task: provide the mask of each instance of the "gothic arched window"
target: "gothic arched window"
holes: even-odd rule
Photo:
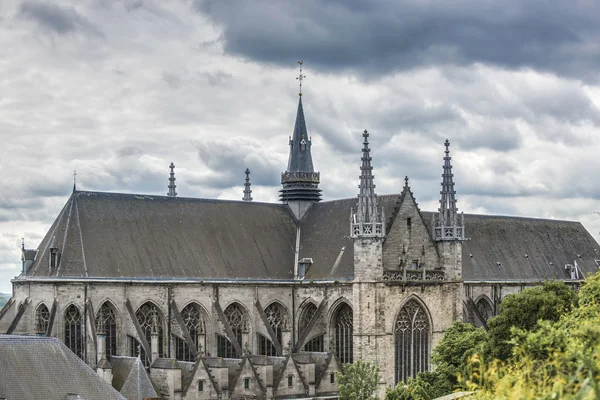
[[[343,303],[338,308],[334,315],[333,336],[332,340],[333,342],[333,347],[340,363],[344,364],[353,362],[353,312],[349,304]]]
[[[81,314],[76,306],[72,304],[66,309],[64,317],[64,331],[65,343],[69,349],[79,357],[83,359],[83,348],[82,321]]]
[[[35,333],[39,335],[43,335],[47,332],[50,316],[49,310],[45,304],[41,303],[37,308],[35,314]]]
[[[281,342],[283,338],[282,331],[285,330],[289,330],[289,315],[287,311],[281,304],[277,303],[271,303],[264,311],[268,322],[282,348],[289,344]],[[258,353],[262,355],[266,355],[268,354]]]
[[[114,310],[110,303],[106,300],[101,306],[96,317],[96,333],[105,335],[105,355],[107,359],[114,355],[117,355],[117,338],[116,315]]]
[[[304,308],[300,316],[299,323],[298,332],[299,337],[308,326],[310,322],[316,313],[317,309],[316,305],[312,303],[308,303]],[[322,334],[317,336],[306,342],[303,348],[304,351],[319,352],[324,352],[324,343],[323,345],[324,334]]]
[[[395,326],[395,336],[396,382],[405,381],[410,377],[415,377],[420,372],[427,371],[429,367],[430,327],[429,320],[425,310],[417,301],[411,299],[404,305],[399,314]]]
[[[490,303],[486,298],[482,297],[477,301],[476,306],[480,314],[487,323],[487,320],[493,316],[493,314],[492,307]],[[477,325],[481,325],[482,324],[478,321]]]
[[[163,358],[163,323],[160,311],[156,305],[150,302],[146,302],[140,306],[136,312],[136,318],[143,332],[148,344],[151,345],[152,334],[154,333],[158,334],[158,356]],[[149,363],[147,356],[145,362]]]
[[[242,347],[242,332],[248,332],[249,325],[247,313],[243,307],[238,303],[232,303],[225,309],[224,314],[227,321],[235,337],[231,339],[237,340],[238,344]],[[235,352],[235,347],[230,343],[228,339],[221,335],[217,335],[217,349],[218,357],[222,357],[237,358],[242,355]]]
[[[181,310],[181,316],[185,326],[189,333],[198,353],[202,353],[205,344],[203,339],[204,339],[206,331],[205,321],[201,307],[195,303],[190,303]],[[183,339],[175,336],[176,356],[177,360],[193,362],[196,361],[188,346],[187,342]]]

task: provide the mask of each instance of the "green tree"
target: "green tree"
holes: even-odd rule
[[[434,395],[434,389],[430,384],[418,376],[416,379],[409,378],[407,383],[401,382],[393,389],[387,389],[386,392],[385,400],[429,400],[435,397],[440,397]]]
[[[568,312],[574,304],[576,298],[574,290],[570,287],[559,281],[546,282],[543,286],[526,289],[519,293],[507,296],[501,303],[499,315],[488,321],[488,339],[485,344],[483,350],[484,359],[498,359],[505,362],[511,357],[513,345],[510,341],[512,327],[528,331],[534,330],[540,320],[557,321],[563,313]]]
[[[377,386],[380,378],[379,368],[371,363],[365,362],[359,360],[351,364],[345,364],[342,368],[341,373],[337,373],[338,391],[339,400],[367,400],[376,399]]]

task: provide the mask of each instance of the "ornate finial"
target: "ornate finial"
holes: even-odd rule
[[[76,192],[76,178],[77,174],[75,169],[73,175],[73,192]]]
[[[454,188],[454,184],[450,152],[449,148],[450,143],[447,138],[444,143],[445,151],[441,188],[440,208],[438,209],[438,213],[433,220],[434,228],[434,240],[440,241],[445,240],[464,240],[464,221],[462,216],[459,216],[458,209],[456,205],[456,192]]]
[[[25,248],[24,239],[24,237],[21,238],[22,242],[22,250],[26,249]]]
[[[246,177],[245,178],[244,190],[243,194],[243,201],[252,201],[253,199],[251,195],[252,191],[250,188],[251,186],[250,179],[249,174],[250,176],[250,170],[246,167],[245,173]]]
[[[299,82],[299,96],[302,96],[302,80],[307,77],[304,75],[303,74],[302,69],[303,61],[298,61],[299,67],[300,72],[298,77],[296,78]]]
[[[377,203],[377,196],[375,192],[374,176],[372,170],[370,151],[368,138],[370,133],[365,129],[363,133],[364,140],[363,145],[360,169],[361,173],[360,177],[357,211],[351,215],[351,237],[355,238],[360,237],[385,237],[383,210]]]
[[[404,181],[405,179],[405,188],[408,188],[409,186],[409,180],[408,176],[405,176]]]
[[[168,197],[176,197],[177,195],[176,191],[174,190],[176,189],[175,180],[176,180],[174,170],[175,166],[173,162],[171,162],[169,166],[170,170],[169,184],[168,186],[169,192],[167,193]]]

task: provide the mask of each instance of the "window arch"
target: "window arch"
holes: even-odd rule
[[[83,348],[82,321],[81,314],[78,308],[73,304],[66,309],[64,316],[64,331],[65,343],[69,349],[75,353],[79,358],[83,358]]]
[[[45,335],[47,331],[50,317],[50,313],[47,307],[43,302],[37,308],[35,312],[35,333],[39,335]]]
[[[308,303],[303,309],[299,319],[298,330],[298,337],[302,334],[316,313],[318,307],[313,303]],[[304,351],[313,352],[324,352],[324,345],[323,341],[324,337],[324,334],[321,334],[314,337],[305,343],[303,349]]]
[[[114,308],[109,301],[105,301],[100,308],[96,317],[95,326],[96,324],[96,333],[105,335],[105,355],[107,359],[114,355],[117,355],[117,337],[116,314]]]
[[[148,343],[151,345],[151,339],[152,333],[158,333],[158,356],[163,358],[163,322],[159,308],[153,302],[146,302],[140,306],[136,312],[136,318],[141,328]],[[148,357],[149,355],[143,358],[147,364],[149,362]]]
[[[339,361],[343,364],[353,362],[353,312],[351,307],[346,303],[342,303],[335,312],[334,316],[332,344]]]
[[[282,342],[283,337],[282,332],[285,330],[289,330],[289,314],[286,308],[279,303],[275,302],[267,306],[264,311],[268,322],[274,334],[282,348],[287,345]],[[274,347],[272,343],[270,343],[273,348],[272,350],[268,345],[264,345],[264,349],[272,353]],[[275,354],[267,354],[261,352],[260,355],[277,355]],[[260,343],[260,336],[259,338],[259,345]]]
[[[476,302],[476,306],[479,312],[485,321],[487,322],[487,320],[493,316],[493,310],[489,300],[484,296],[483,296]],[[482,325],[480,321],[479,322],[477,318],[476,323],[478,326]]]
[[[227,307],[224,312],[224,315],[233,333],[233,340],[237,340],[238,344],[242,347],[242,333],[248,332],[249,328],[249,320],[246,311],[242,305],[236,302],[234,302]],[[241,357],[241,354],[237,354],[234,347],[227,338],[221,335],[217,335],[217,356],[220,357],[236,358]]]
[[[395,346],[396,382],[405,381],[410,377],[415,377],[420,372],[427,371],[429,367],[430,331],[430,325],[428,316],[424,307],[414,299],[411,299],[402,307],[396,321],[395,328]]]
[[[206,325],[203,310],[197,303],[190,303],[183,308],[181,312],[181,316],[185,326],[188,331],[193,342],[199,354],[203,352],[205,345],[204,339],[206,332]],[[177,360],[194,362],[195,358],[190,350],[186,341],[175,335],[176,357]]]

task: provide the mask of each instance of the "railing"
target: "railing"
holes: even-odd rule
[[[382,280],[387,281],[403,281],[407,282],[412,281],[445,281],[445,273],[443,270],[433,269],[411,270],[403,269],[405,270],[388,270],[383,273]]]
[[[307,182],[316,184],[320,183],[320,172],[285,172],[281,174],[281,183],[292,182]]]

